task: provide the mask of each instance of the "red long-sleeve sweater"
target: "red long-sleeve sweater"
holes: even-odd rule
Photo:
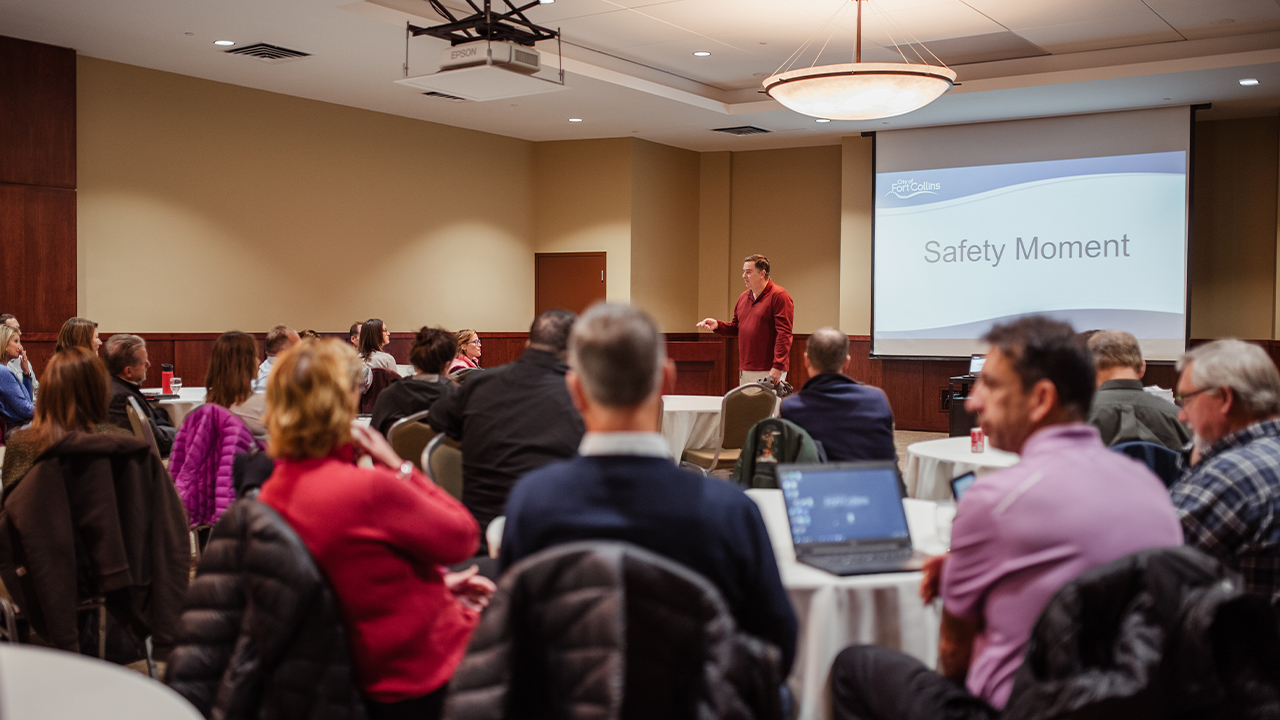
[[[462,657],[479,615],[461,606],[444,585],[440,566],[471,558],[479,544],[478,523],[463,505],[416,471],[407,479],[386,468],[360,469],[353,464],[351,446],[343,446],[328,458],[298,461],[278,461],[273,475],[263,486],[258,499],[275,509],[296,530],[336,592],[351,649],[356,677],[361,688],[375,701],[389,703],[424,696],[448,682]]]
[[[781,286],[769,281],[759,297],[753,298],[749,289],[743,292],[737,301],[732,322],[721,322],[714,332],[719,335],[737,338],[741,371],[768,371],[775,368],[786,372],[789,368],[789,355],[792,342],[792,329],[794,313],[794,303],[791,297]]]

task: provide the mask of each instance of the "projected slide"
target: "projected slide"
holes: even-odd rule
[[[876,185],[873,336],[876,355],[963,356],[982,351],[980,339],[993,325],[1037,312],[1070,322],[1076,329],[1122,329],[1135,334],[1149,359],[1172,359],[1183,351],[1185,330],[1186,234],[1186,155],[1170,152],[877,174]]]

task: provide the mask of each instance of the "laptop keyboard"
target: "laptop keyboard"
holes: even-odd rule
[[[901,565],[913,557],[913,550],[909,548],[895,550],[865,553],[857,553],[834,555],[811,555],[803,558],[803,562],[836,574],[843,574],[848,571],[855,570],[866,570],[878,568],[895,567]]]

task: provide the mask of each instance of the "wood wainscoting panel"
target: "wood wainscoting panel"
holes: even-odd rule
[[[0,285],[0,308],[17,316],[25,332],[57,333],[66,320],[76,315],[77,301],[76,191],[68,189],[0,184],[0,268],[5,273]]]
[[[76,55],[75,50],[0,36],[0,122],[0,182],[72,189],[76,188]]]

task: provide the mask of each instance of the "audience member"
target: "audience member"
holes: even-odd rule
[[[364,323],[363,321],[358,321],[353,323],[349,330],[349,342],[358,350],[360,346],[360,336],[362,327]]]
[[[1195,348],[1178,359],[1177,397],[1182,416],[1194,432],[1191,465],[1169,491],[1180,518],[1187,543],[1213,556],[1243,575],[1247,591],[1272,600],[1280,594],[1280,519],[1277,515],[1280,489],[1280,373],[1263,348],[1237,340],[1220,340]]]
[[[270,371],[276,358],[280,353],[296,344],[300,338],[299,334],[288,326],[278,325],[271,328],[266,335],[264,346],[266,357],[257,368],[257,374],[252,384],[252,389],[255,393],[264,391]]]
[[[0,346],[0,355],[5,355],[5,364],[20,384],[24,381],[24,377],[30,370],[29,363],[25,357],[9,359]],[[0,324],[6,325],[21,333],[21,327],[16,317],[11,314],[5,313],[0,315]],[[39,383],[32,372],[32,395],[33,399],[38,393]],[[29,367],[24,371],[24,361]]]
[[[6,446],[1,481],[6,488],[21,479],[44,449],[70,432],[130,434],[106,421],[110,381],[102,361],[87,348],[71,347],[53,354],[43,373],[43,391],[37,399],[31,426],[14,432]]]
[[[1180,452],[1191,439],[1191,432],[1178,420],[1179,410],[1176,405],[1145,391],[1141,380],[1147,368],[1137,339],[1129,332],[1101,331],[1088,336],[1087,344],[1095,363],[1097,388],[1088,422],[1099,430],[1102,442],[1109,447],[1125,442],[1138,441],[1155,443]]]
[[[1087,349],[1068,324],[1030,316],[992,329],[984,339],[993,346],[965,408],[974,414],[995,448],[1022,454],[1020,464],[979,478],[960,501],[953,528],[951,553],[927,563],[921,593],[926,603],[940,592],[944,602],[937,674],[907,655],[874,645],[847,648],[832,667],[834,717],[867,719],[957,717],[996,718],[1006,702],[1032,630],[1043,608],[1061,586],[1085,571],[1143,549],[1181,545],[1182,531],[1163,484],[1142,465],[1104,448],[1095,429],[1085,423],[1094,390],[1094,366]]]
[[[671,460],[669,446],[658,431],[662,387],[674,385],[675,365],[666,359],[663,337],[650,317],[626,305],[595,305],[575,324],[569,343],[568,392],[588,429],[580,444],[581,457],[544,467],[521,478],[510,495],[500,558],[504,568],[549,546],[586,539],[619,540],[634,543],[675,560],[702,574],[718,587],[743,630],[773,643],[781,650],[783,677],[789,672],[795,649],[797,621],[780,579],[769,537],[755,502],[734,485],[679,469]]]
[[[448,375],[458,370],[469,368],[480,368],[479,361],[482,351],[482,345],[481,340],[474,329],[463,329],[456,332],[456,338],[457,350],[456,355],[449,364],[444,374]]]
[[[11,372],[0,372],[0,416],[10,433],[17,428],[31,420],[34,410],[34,398],[33,394],[34,380],[32,369],[21,342],[21,332],[8,323],[0,326],[0,350],[7,365],[11,368],[13,363],[17,360],[20,375],[16,376]]]
[[[482,533],[493,518],[503,514],[509,492],[518,478],[547,464],[575,456],[584,431],[582,421],[567,392],[564,377],[568,368],[564,362],[568,337],[576,315],[568,310],[558,309],[542,312],[531,326],[528,347],[516,361],[472,376],[466,383],[434,402],[427,417],[433,428],[461,442],[464,468],[463,502],[479,521]]]
[[[893,412],[884,393],[878,388],[865,385],[842,373],[849,358],[849,339],[844,333],[833,327],[823,327],[815,331],[809,338],[804,356],[806,367],[810,376],[799,393],[785,399],[781,407],[781,416],[805,429],[816,440],[821,442],[830,461],[876,460],[896,459]]]
[[[366,321],[360,331],[359,345],[358,349],[360,358],[368,368],[380,368],[393,372],[397,372],[396,362],[393,356],[381,350],[390,340],[390,331],[386,328],[381,320],[375,318]]]
[[[56,343],[55,352],[59,352],[72,347],[82,347],[87,348],[96,354],[103,343],[100,339],[98,329],[98,323],[83,318],[73,317],[65,322],[60,331]]]
[[[150,425],[162,457],[168,457],[177,432],[168,413],[152,405],[141,391],[140,384],[145,381],[150,364],[145,340],[137,335],[117,334],[109,338],[104,349],[104,359],[111,378],[111,395],[108,407],[108,420],[123,429],[132,431],[126,408],[130,397],[134,398],[142,409],[146,420]]]
[[[306,339],[319,340],[323,338],[317,331],[309,329],[305,329],[299,333],[299,339]]]
[[[371,427],[386,436],[391,426],[400,419],[413,414],[425,411],[452,386],[450,381],[441,374],[455,353],[456,341],[454,334],[438,328],[422,327],[416,335],[410,353],[410,360],[416,371],[415,375],[390,385],[380,393],[374,405],[371,421]]]
[[[267,433],[263,419],[266,409],[264,392],[254,392],[253,385],[257,354],[257,342],[251,335],[237,331],[230,331],[220,336],[214,343],[206,376],[206,402],[225,408],[242,420],[255,438],[261,442],[266,439]],[[275,356],[269,356],[267,360],[273,360]]]
[[[267,392],[269,447],[277,466],[258,498],[278,512],[298,534],[335,590],[352,650],[356,681],[368,697],[370,718],[439,718],[450,677],[463,655],[479,614],[495,588],[490,581],[474,576],[474,568],[462,573],[445,573],[440,566],[461,561],[472,555],[478,544],[478,525],[463,506],[396,454],[378,433],[353,426],[362,367],[351,348],[337,341],[308,341],[282,354],[268,381]],[[357,454],[372,457],[375,467],[362,469],[355,464]]]

